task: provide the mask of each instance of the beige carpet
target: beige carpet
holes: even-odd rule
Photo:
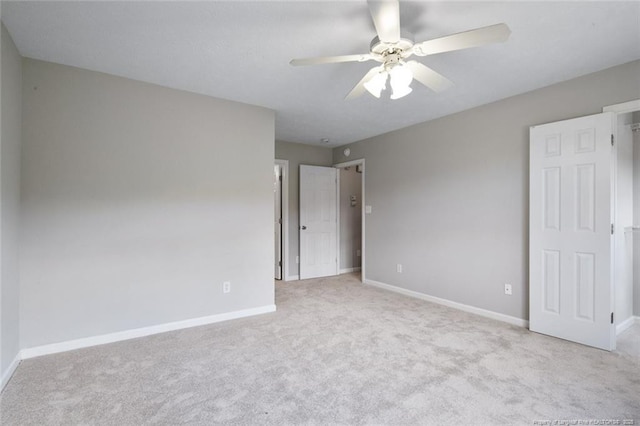
[[[340,277],[276,284],[277,313],[211,325],[23,361],[0,398],[1,425],[37,425],[244,424],[533,424],[537,420],[633,419],[640,425],[640,327],[636,325],[619,339],[619,350],[611,353],[528,332],[528,330],[362,285],[353,274]]]

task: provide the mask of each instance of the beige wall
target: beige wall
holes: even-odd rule
[[[22,188],[21,337],[24,348],[153,325],[274,304],[273,268],[273,208],[272,181],[274,150],[274,113],[269,110],[70,67],[25,58],[23,75],[24,105]],[[231,293],[222,294],[222,281],[231,281]]]
[[[523,319],[528,319],[528,132],[529,126],[597,113],[605,106],[640,98],[640,61],[636,61],[473,109],[351,144],[351,159],[366,158],[366,201],[374,210],[366,218],[366,262],[367,278],[411,290]],[[341,147],[334,149],[334,163],[346,161]],[[513,296],[503,295],[504,283],[513,284]],[[404,264],[403,274],[396,273],[396,263]]]
[[[6,381],[9,367],[16,358],[20,349],[19,334],[19,249],[20,177],[20,160],[22,115],[21,75],[22,71],[22,59],[3,23],[1,29],[1,101],[0,180],[1,184],[0,217],[0,338],[0,378]]]
[[[275,159],[289,160],[289,260],[285,259],[285,269],[284,273],[285,277],[295,277],[299,276],[299,264],[296,263],[296,258],[299,254],[299,167],[301,164],[305,165],[328,166],[332,166],[332,150],[328,148],[281,141],[276,141],[275,146]]]

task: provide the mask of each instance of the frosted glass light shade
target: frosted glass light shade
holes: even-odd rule
[[[377,98],[380,98],[382,90],[386,89],[386,82],[388,74],[384,70],[383,72],[378,73],[367,82],[364,85],[365,89],[370,93]]]
[[[412,92],[412,88],[408,86],[401,86],[403,87],[399,87],[393,88],[393,91],[390,97],[390,99],[396,100],[401,98],[407,95]]]
[[[392,99],[398,99],[403,97],[409,94],[412,90],[410,86],[413,79],[413,75],[410,69],[406,65],[402,64],[398,64],[391,69],[389,73],[390,75],[390,84],[393,91],[392,95],[389,97]]]

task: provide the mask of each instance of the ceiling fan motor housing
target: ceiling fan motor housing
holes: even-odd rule
[[[414,39],[413,35],[405,31],[401,31],[401,36],[398,42],[392,43],[381,42],[377,35],[371,42],[370,47],[370,51],[375,60],[382,62],[386,62],[386,58],[390,55],[396,54],[402,59],[411,55],[411,49],[414,44]]]

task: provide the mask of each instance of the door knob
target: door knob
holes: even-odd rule
[[[307,227],[303,225],[303,226],[300,227],[301,230],[306,230],[307,228]]]

